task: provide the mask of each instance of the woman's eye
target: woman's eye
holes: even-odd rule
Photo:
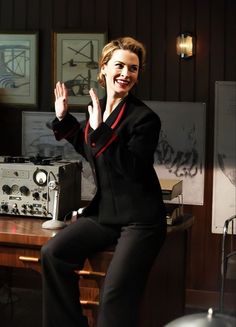
[[[131,66],[130,70],[133,72],[135,72],[139,69],[135,66]]]

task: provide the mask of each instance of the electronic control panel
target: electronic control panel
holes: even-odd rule
[[[57,207],[55,219],[63,219],[70,212],[79,208],[81,200],[81,163],[78,161],[49,161],[51,160],[41,162],[24,160],[20,157],[15,160],[11,157],[6,158],[0,157],[0,214],[8,215],[32,216],[46,218],[52,218],[55,211],[55,206]]]

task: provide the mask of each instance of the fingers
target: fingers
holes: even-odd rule
[[[89,117],[90,122],[90,126],[95,130],[101,123],[102,121],[101,114],[101,110],[99,100],[96,94],[93,89],[90,89],[89,92],[92,102],[92,103],[93,104],[88,106],[88,110],[90,118]]]
[[[57,99],[61,97],[62,97],[66,98],[67,96],[67,90],[64,83],[61,83],[59,80],[56,84],[54,91],[55,98]]]
[[[90,96],[93,103],[93,106],[99,106],[99,100],[93,88],[92,87],[89,91]]]
[[[64,83],[62,83],[63,93],[63,95],[66,99],[67,95],[67,89]]]
[[[67,112],[68,108],[67,97],[67,90],[64,83],[61,83],[59,80],[56,84],[54,91],[55,99],[55,107],[56,117],[60,120],[62,120],[65,116]]]
[[[61,92],[62,88],[61,83],[59,82],[57,82],[55,87],[54,92],[56,99],[57,99],[61,96],[62,90]]]
[[[90,105],[89,104],[88,109],[89,115],[91,116],[93,111],[93,107]]]
[[[94,90],[91,88],[89,91],[90,96],[92,101],[92,105],[90,105],[88,106],[88,110],[90,115],[95,111],[93,110],[98,110],[100,109],[100,105],[99,100]]]

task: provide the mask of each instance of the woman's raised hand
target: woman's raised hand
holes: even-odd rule
[[[68,101],[67,90],[64,83],[62,83],[59,81],[58,81],[54,90],[55,100],[55,109],[56,117],[60,120],[62,120],[65,116],[68,110]]]
[[[90,125],[94,130],[100,125],[102,121],[102,117],[100,105],[99,100],[96,94],[92,88],[91,88],[89,92],[92,101],[92,105],[90,105],[88,106],[88,110],[90,118]]]

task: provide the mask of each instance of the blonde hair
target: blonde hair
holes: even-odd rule
[[[146,51],[144,45],[140,42],[131,37],[124,37],[113,40],[104,46],[99,62],[99,67],[100,71],[98,75],[98,81],[102,87],[105,87],[106,82],[103,74],[101,71],[101,67],[102,69],[103,65],[108,63],[108,62],[111,58],[114,52],[115,51],[119,49],[125,50],[129,50],[130,52],[134,53],[138,56],[139,60],[139,71],[140,71],[144,68],[146,57]]]

